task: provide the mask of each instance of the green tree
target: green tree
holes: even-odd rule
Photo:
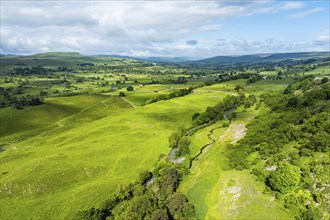
[[[176,157],[179,157],[190,153],[189,147],[190,141],[190,140],[189,136],[185,135],[183,136],[182,136],[178,142],[178,150],[176,152]]]
[[[129,86],[125,89],[128,91],[134,91],[134,90],[133,86]]]
[[[300,182],[300,169],[297,167],[293,165],[285,163],[281,163],[277,170],[271,173],[268,179],[270,185],[273,190],[278,191],[282,193],[286,193],[290,191],[296,187]]]
[[[169,217],[166,211],[161,209],[158,209],[156,210],[151,214],[150,219],[153,220],[168,220],[169,218]]]
[[[155,207],[148,197],[146,196],[138,196],[136,197],[135,197],[131,200],[125,201],[119,206],[115,208],[112,212],[115,220],[123,220],[121,219],[130,220],[136,220],[143,219],[154,211]]]
[[[244,91],[244,87],[243,87],[240,85],[236,85],[235,89],[238,93],[240,89],[241,90]]]

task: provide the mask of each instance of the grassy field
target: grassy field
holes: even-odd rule
[[[128,103],[121,99],[107,96],[83,96],[52,98],[47,99],[46,105],[27,108],[20,112],[21,116],[17,117],[17,110],[2,109],[5,113],[3,117],[9,119],[0,127],[6,134],[1,141],[5,142],[6,151],[1,153],[1,203],[1,216],[5,219],[47,219],[54,218],[61,219],[70,217],[77,211],[97,205],[111,195],[122,184],[126,184],[137,178],[139,171],[152,168],[160,153],[168,153],[168,137],[172,131],[181,126],[189,127],[191,123],[191,115],[196,112],[204,111],[206,107],[213,104],[217,99],[212,97],[207,93],[194,94],[133,109]],[[13,126],[19,124],[20,132],[26,134],[25,138],[17,139],[13,135]]]
[[[249,85],[245,87],[245,92],[251,94],[259,95],[265,92],[279,91],[283,91],[293,80],[292,78],[286,78],[288,79],[280,80],[261,80]]]
[[[6,108],[0,109],[0,115],[1,125],[0,127],[1,139],[3,139],[14,134],[17,136],[21,136],[23,132],[30,132],[36,129],[42,129],[53,124],[56,126],[61,126],[66,120],[71,119],[70,124],[75,125],[71,122],[74,116],[82,122],[82,120],[88,121],[106,116],[112,113],[116,113],[118,109],[121,111],[130,107],[124,102],[119,103],[121,99],[100,95],[80,95],[78,96],[51,98],[47,98],[44,105],[32,107],[26,107],[25,109],[19,110],[12,108]],[[109,105],[114,106],[109,109]]]
[[[213,136],[219,136],[217,143],[193,166],[189,175],[185,176],[180,186],[179,190],[186,195],[191,202],[195,205],[198,219],[289,219],[290,217],[280,206],[274,203],[274,199],[270,196],[263,194],[264,189],[262,185],[252,178],[252,175],[245,171],[244,172],[231,169],[226,154],[226,147],[228,143],[233,143],[241,138],[244,134],[246,124],[258,115],[258,111],[250,111],[238,115],[238,117],[228,128],[216,130]],[[207,129],[211,129],[216,125],[212,125],[199,131],[193,136],[191,146],[201,146],[209,142],[206,133]],[[206,137],[203,144],[202,136]]]

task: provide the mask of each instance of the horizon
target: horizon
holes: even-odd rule
[[[124,57],[136,59],[137,58],[177,58],[188,59],[185,61],[189,61],[189,58],[190,57],[170,56],[128,56],[116,54],[83,54],[78,51],[49,51],[47,52],[38,53],[26,54],[1,54],[1,56],[32,56],[45,54],[50,53],[48,54],[55,53],[63,53],[61,54],[69,53],[78,54],[82,56],[107,56],[111,57],[112,56],[122,58],[120,57],[126,58]],[[314,53],[329,53],[330,56],[330,50],[328,51],[311,51],[291,52],[281,52],[275,53],[277,52],[271,53],[256,53],[248,54],[228,55],[216,55],[216,56],[200,58],[200,60],[212,58],[217,57],[233,57],[252,56],[256,56],[260,55],[269,56],[276,54],[293,54]],[[199,59],[197,58],[195,59],[190,59],[192,61],[198,61]]]
[[[84,55],[110,55],[136,57],[172,57],[196,59],[203,59],[216,56],[239,56],[259,54],[310,52],[330,52],[329,7],[329,1],[262,1],[256,0],[244,1],[238,0],[233,2],[223,1],[156,1],[127,1],[123,2],[113,1],[98,2],[84,1],[65,2],[61,1],[44,2],[36,1],[1,1],[1,54],[7,54],[28,55],[56,51],[78,52]]]

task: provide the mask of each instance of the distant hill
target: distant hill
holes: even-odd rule
[[[44,67],[73,67],[79,65],[83,63],[104,64],[115,66],[122,65],[130,65],[143,62],[133,58],[127,58],[112,56],[84,56],[77,52],[49,52],[45,53],[24,56],[20,55],[0,55],[0,74],[12,71],[12,69],[19,67],[30,66],[38,66],[40,65]]]
[[[316,59],[325,58],[329,57],[330,52],[300,52],[298,53],[286,53],[264,54],[247,55],[239,56],[218,56],[205,59],[197,61],[195,61],[195,63],[202,64],[227,64],[254,62],[276,62],[288,60],[305,60],[313,58]]]
[[[40,57],[82,57],[84,56],[77,52],[45,52],[47,53],[42,53],[33,55],[31,56]]]
[[[137,59],[145,61],[153,62],[168,63],[180,63],[195,60],[190,58],[184,57],[138,57],[135,59]]]

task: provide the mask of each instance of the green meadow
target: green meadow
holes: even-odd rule
[[[84,95],[68,97],[48,98],[45,105],[26,108],[21,111],[10,109],[1,109],[1,121],[6,122],[1,124],[2,138],[6,151],[1,154],[1,170],[2,174],[1,183],[1,214],[5,219],[22,218],[26,219],[31,218],[43,219],[55,217],[59,219],[67,218],[74,212],[91,207],[103,201],[118,189],[119,185],[126,184],[137,178],[138,173],[143,170],[151,169],[161,153],[168,153],[168,137],[172,131],[181,126],[189,127],[191,123],[191,115],[195,112],[200,112],[217,100],[207,94],[194,94],[133,109],[130,104],[118,97],[97,95]]]

